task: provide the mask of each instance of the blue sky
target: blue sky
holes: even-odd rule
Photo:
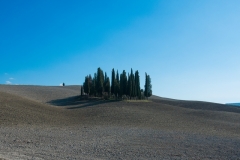
[[[125,0],[117,1],[104,0],[87,2],[83,1],[46,0],[38,1],[27,1],[14,0],[12,1],[0,1],[0,52],[1,56],[0,67],[0,84],[8,84],[58,85],[64,81],[67,85],[76,84],[82,84],[85,76],[94,73],[99,66],[110,76],[112,68],[118,69],[120,73],[124,68],[128,73],[131,68],[140,72],[142,89],[144,84],[144,75],[146,71],[152,78],[153,94],[165,97],[190,100],[197,100],[223,103],[240,102],[240,69],[239,65],[240,55],[240,0],[203,0],[199,1],[185,0],[143,0],[129,1]]]

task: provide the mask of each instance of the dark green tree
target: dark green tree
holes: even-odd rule
[[[81,96],[85,95],[84,94],[84,84],[85,86],[84,82],[83,85],[81,87]]]
[[[148,87],[149,85],[148,90],[148,95],[149,97],[152,96],[152,87],[150,75],[148,75]]]
[[[136,97],[136,90],[135,81],[135,77],[133,73],[132,74],[132,97]]]
[[[115,94],[114,88],[115,90],[115,72],[113,67],[112,71],[112,75],[111,84],[111,94]]]
[[[117,83],[117,79],[115,79],[114,85],[115,85],[114,89],[114,93],[116,98],[119,96],[120,88],[120,86],[118,82]]]
[[[102,94],[104,91],[104,85],[103,87],[104,81],[104,76],[103,72],[100,67],[99,67],[97,71],[97,82],[96,87],[97,89],[96,90],[98,95],[101,96],[102,96]]]
[[[128,92],[127,89],[128,91],[127,85],[128,87],[128,82],[127,75],[125,71],[126,70],[123,70],[122,77],[122,85],[123,91],[123,95],[127,95],[128,93]]]
[[[110,81],[109,77],[107,77],[105,89],[105,92],[109,93],[107,94],[110,95],[111,88],[110,90],[111,87],[110,86]]]
[[[144,96],[147,97],[148,85],[147,86],[148,82],[147,73],[145,73],[145,79],[144,92]]]
[[[117,69],[116,79],[118,83],[120,83],[118,70]]]
[[[145,89],[144,93],[145,97],[150,97],[152,94],[152,90],[151,79],[149,75],[148,76],[146,72],[145,74],[145,78],[146,76],[145,81]]]
[[[94,79],[93,86],[93,94],[96,98],[97,94],[97,75],[98,74],[94,73],[94,76],[93,81]]]
[[[89,76],[86,76],[85,78],[84,87],[84,91],[88,96],[90,92],[90,85]]]
[[[120,82],[118,70],[117,69],[116,80],[117,84],[115,84],[116,88],[115,86],[116,90],[117,91],[115,91],[117,96],[121,95],[120,94]]]
[[[123,94],[123,74],[120,74],[120,82],[119,83],[120,87],[119,96],[122,96]]]
[[[93,78],[90,78],[90,95],[92,96],[96,96],[96,79],[95,74]]]
[[[130,78],[131,88],[130,97],[135,97],[136,96],[135,83],[135,79],[132,68],[131,70]]]
[[[128,87],[127,91],[127,95],[130,96],[130,100],[132,96],[132,78],[128,73],[128,82],[127,89]]]
[[[107,88],[106,84],[107,86],[107,82],[108,76],[107,78],[107,73],[105,71],[104,82],[104,92],[107,92],[106,89],[107,91],[106,86]]]
[[[137,70],[135,73],[135,83],[136,97],[137,95],[138,99],[141,99],[141,95],[140,84],[140,80],[139,73]]]
[[[89,95],[91,95],[91,91],[92,83],[92,78],[90,73],[88,77],[89,89]]]

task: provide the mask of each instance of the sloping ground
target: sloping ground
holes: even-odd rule
[[[135,102],[113,101],[94,100],[90,101],[81,99],[76,97],[79,93],[79,86],[52,87],[36,86],[0,86],[0,158],[11,159],[238,159],[240,156],[240,115],[239,108],[217,104],[204,102],[181,101],[163,98],[155,96],[151,97],[152,102]]]
[[[162,104],[166,104],[170,105],[175,106],[192,109],[201,110],[218,111],[231,112],[236,113],[240,113],[240,108],[236,107],[237,106],[227,105],[221,104],[208,102],[194,101],[179,100],[164,98],[156,96],[153,96],[149,98],[149,99],[155,102],[158,102]]]
[[[45,103],[52,100],[61,99],[70,97],[80,95],[80,86],[77,85],[73,86],[40,86],[22,85],[0,85],[0,92],[4,92],[17,95],[31,100],[34,101]]]
[[[54,125],[58,125],[64,122],[66,117],[63,109],[52,107],[26,99],[19,96],[13,95],[8,93],[0,92],[0,124],[1,126],[18,125],[26,124],[27,125],[41,125],[45,123],[48,124]]]

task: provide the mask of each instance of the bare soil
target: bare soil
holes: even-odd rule
[[[240,159],[240,108],[213,103],[192,101],[182,101],[152,96],[149,102],[137,102],[96,100],[86,100],[79,98],[80,86],[51,87],[47,86],[14,86],[0,85],[0,160],[3,159]]]

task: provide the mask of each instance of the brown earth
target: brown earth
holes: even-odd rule
[[[107,101],[101,100],[85,100],[79,98],[80,86],[51,87],[47,86],[14,86],[0,85],[0,159],[111,159],[240,159],[240,108],[220,104],[194,101],[182,101],[152,96],[149,102]]]

